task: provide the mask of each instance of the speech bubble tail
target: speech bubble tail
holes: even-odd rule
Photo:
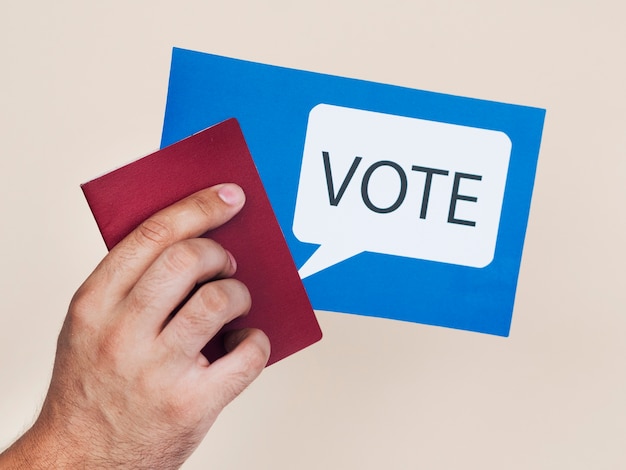
[[[337,249],[337,246],[332,246],[322,245],[317,249],[298,271],[302,280],[325,269],[363,252],[363,250],[343,250]]]

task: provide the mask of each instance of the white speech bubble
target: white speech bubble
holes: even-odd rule
[[[298,271],[302,279],[365,251],[481,268],[493,261],[512,142],[503,132],[360,110],[321,103],[312,109],[309,116],[292,231],[300,241],[321,245]]]

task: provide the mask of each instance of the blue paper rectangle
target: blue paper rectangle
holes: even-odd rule
[[[543,109],[466,98],[250,62],[174,48],[162,140],[164,147],[226,118],[237,117],[297,266],[311,275],[302,280],[315,309],[396,319],[508,336],[545,114]]]

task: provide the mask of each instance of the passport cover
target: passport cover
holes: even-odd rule
[[[226,331],[247,327],[262,329],[271,341],[271,353],[268,366],[320,340],[322,333],[252,158],[237,120],[231,118],[163,149],[86,183],[81,186],[108,249],[113,247],[150,215],[195,192],[220,183],[233,182],[241,186],[246,194],[246,204],[230,222],[204,235],[218,242],[233,253],[238,265],[237,271],[233,277],[243,282],[251,292],[252,306],[247,316],[237,319],[226,325],[207,345],[202,352],[211,362],[224,355],[223,335]]]

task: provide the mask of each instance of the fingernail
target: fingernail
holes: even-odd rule
[[[242,188],[237,185],[232,183],[227,183],[229,184],[224,184],[218,189],[217,194],[226,204],[234,206],[238,205],[244,200],[245,196]]]

